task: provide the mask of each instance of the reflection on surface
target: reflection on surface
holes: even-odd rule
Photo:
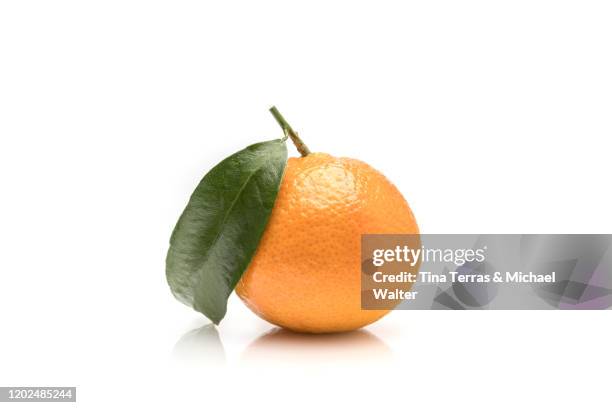
[[[216,328],[213,324],[207,324],[199,328],[189,331],[182,336],[175,345],[173,351],[173,357],[177,360],[187,364],[204,368],[208,366],[214,367],[224,365],[226,361],[225,351]]]
[[[384,363],[392,360],[392,350],[379,338],[365,329],[345,333],[331,334],[301,334],[282,329],[274,329],[259,337],[248,346],[242,355],[241,362],[246,365],[253,364],[263,364],[268,365],[273,364],[290,365],[294,364],[320,366],[327,363],[334,364]]]

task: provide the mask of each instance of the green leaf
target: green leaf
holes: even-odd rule
[[[172,292],[177,299],[205,315],[217,325],[226,313],[227,300],[254,255],[272,210],[281,182],[287,160],[287,150],[284,140],[279,139],[255,144],[230,156],[215,166],[200,182],[191,197],[173,232],[166,260],[166,276]]]

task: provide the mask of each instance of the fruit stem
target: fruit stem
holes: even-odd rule
[[[269,109],[271,113],[274,117],[283,130],[286,136],[290,138],[300,154],[304,157],[311,153],[306,145],[281,114],[275,106],[273,106]]]

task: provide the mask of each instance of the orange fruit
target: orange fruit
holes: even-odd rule
[[[294,331],[318,333],[347,331],[362,327],[375,321],[387,314],[390,310],[361,310],[361,259],[360,250],[362,234],[418,234],[418,227],[409,205],[395,186],[379,172],[363,162],[348,158],[337,158],[327,154],[312,153],[302,157],[289,159],[273,210],[255,255],[236,287],[237,294],[253,312],[271,323]]]

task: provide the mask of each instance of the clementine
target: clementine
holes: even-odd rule
[[[311,153],[305,148],[304,157],[289,159],[271,215],[254,257],[236,287],[237,294],[253,312],[271,323],[294,331],[318,333],[347,331],[362,327],[375,321],[389,312],[388,310],[361,310],[361,266],[360,247],[362,234],[418,234],[418,227],[409,205],[395,186],[382,174],[359,160],[335,157],[321,153]]]

